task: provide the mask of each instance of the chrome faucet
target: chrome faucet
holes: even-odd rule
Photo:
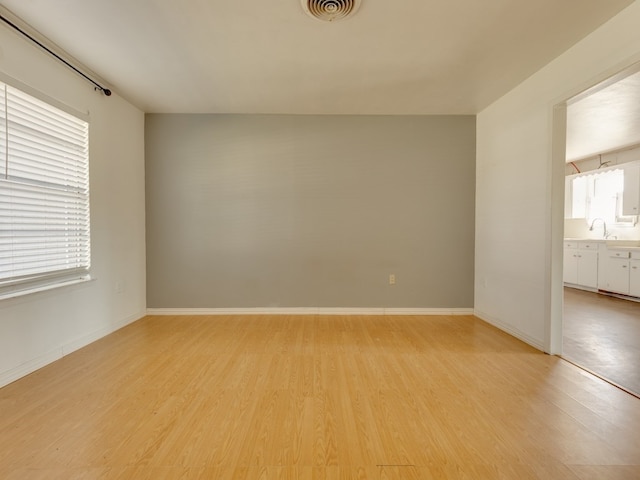
[[[603,226],[603,238],[607,238],[609,234],[607,230],[606,222],[601,218],[595,218],[592,222],[590,227],[589,230],[589,231],[593,231],[595,222],[599,220],[602,222]]]

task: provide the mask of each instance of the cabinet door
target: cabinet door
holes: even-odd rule
[[[563,279],[565,283],[578,284],[578,250],[569,248],[564,249],[563,268]]]
[[[630,275],[629,294],[636,297],[640,297],[640,259],[631,259],[630,262]]]
[[[598,267],[598,284],[597,288],[603,290],[607,290],[607,274],[609,254],[608,250],[605,242],[599,244]]]
[[[594,250],[578,250],[577,283],[580,285],[592,288],[597,288],[598,282],[598,252]]]
[[[608,266],[607,271],[607,290],[618,293],[625,294],[629,294],[629,266],[630,260],[627,258],[619,258],[609,257],[607,263]]]
[[[632,166],[628,166],[624,168],[624,186],[622,210],[622,215],[638,215],[640,212],[640,165],[634,165]]]

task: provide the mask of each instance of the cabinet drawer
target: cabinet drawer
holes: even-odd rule
[[[639,259],[640,261],[640,251],[633,251],[631,253],[631,257],[629,258],[635,259]]]
[[[578,242],[576,241],[565,241],[564,244],[564,248],[569,249],[577,249],[578,247]]]
[[[579,242],[578,244],[578,248],[580,249],[593,250],[598,250],[598,243],[590,242]]]
[[[608,251],[609,257],[616,258],[622,258],[626,259],[630,258],[630,253],[629,251],[619,250],[610,250]]]

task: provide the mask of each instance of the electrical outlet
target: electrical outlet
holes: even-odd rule
[[[395,285],[396,283],[396,278],[395,274],[390,274],[389,277],[389,284],[391,285]]]

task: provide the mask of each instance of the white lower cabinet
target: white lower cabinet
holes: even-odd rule
[[[573,284],[577,284],[578,280],[578,256],[577,243],[573,243],[565,242],[563,261],[563,277],[564,283]]]
[[[640,297],[640,252],[633,252],[632,257],[630,261],[629,284],[629,294],[636,297]]]
[[[640,298],[640,248],[610,247],[603,242],[582,240],[565,240],[564,245],[563,282],[571,287],[594,291],[598,290]]]
[[[564,256],[564,282],[570,284],[586,287],[594,289],[598,287],[598,248],[597,244],[589,242],[577,242],[565,241]]]
[[[606,280],[603,289],[611,292],[618,293],[635,297],[640,297],[640,251],[610,250],[606,262]]]
[[[629,273],[630,269],[630,262],[629,258],[623,258],[609,257],[607,262],[606,281],[605,283],[607,291],[628,295],[629,293],[630,277]]]
[[[578,271],[578,284],[581,285],[592,288],[597,288],[598,276],[598,252],[594,250],[579,250]]]

